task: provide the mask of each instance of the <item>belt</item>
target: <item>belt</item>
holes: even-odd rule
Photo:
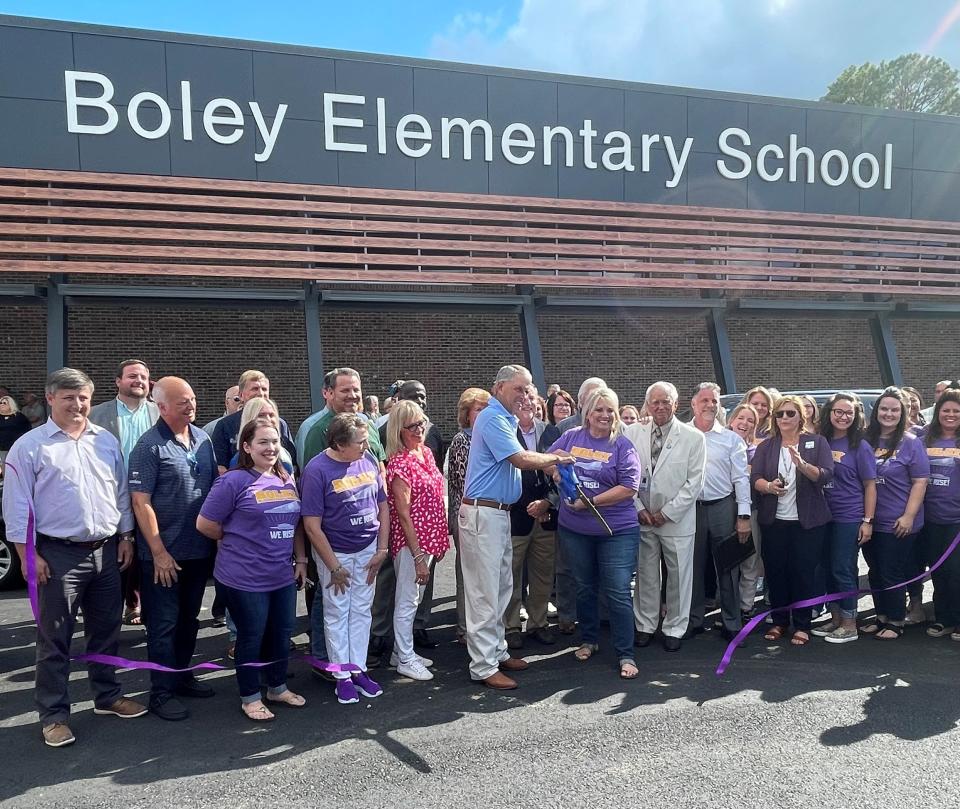
[[[107,537],[99,540],[89,541],[81,541],[59,538],[37,532],[37,539],[41,539],[47,541],[60,542],[72,546],[81,547],[89,551],[100,549],[111,537]]]
[[[698,500],[697,503],[699,505],[708,506],[720,503],[734,497],[734,493],[731,493],[721,498],[710,500]]]
[[[489,499],[477,498],[470,498],[464,497],[461,502],[466,505],[492,508],[503,511],[510,511],[511,505]]]

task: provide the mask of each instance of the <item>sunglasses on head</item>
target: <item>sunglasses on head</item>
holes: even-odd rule
[[[798,415],[798,411],[794,410],[779,410],[774,413],[776,419],[786,418],[790,418],[794,417]]]

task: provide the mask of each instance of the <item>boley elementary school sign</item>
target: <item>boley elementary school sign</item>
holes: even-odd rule
[[[410,158],[422,158],[436,148],[443,159],[494,161],[496,153],[509,164],[520,166],[539,160],[545,166],[558,165],[614,172],[650,173],[656,160],[666,160],[669,170],[663,175],[665,188],[675,188],[683,177],[695,141],[691,136],[675,140],[671,135],[653,132],[598,131],[591,118],[584,117],[579,128],[530,122],[509,122],[496,136],[489,120],[442,116],[436,129],[424,115],[405,112],[389,130],[386,98],[326,90],[322,94],[323,138],[316,146],[330,152],[387,154],[393,149]],[[106,73],[65,69],[66,129],[73,134],[102,137],[125,126],[142,139],[153,140],[170,135],[188,141],[205,137],[215,144],[230,145],[240,141],[248,124],[247,111],[258,134],[252,156],[256,163],[267,163],[283,135],[284,120],[298,115],[286,102],[264,110],[259,102],[221,97],[211,99],[201,111],[193,109],[191,80],[181,79],[179,85],[179,109],[158,93],[146,89],[126,98],[117,98],[114,83]],[[776,143],[756,144],[747,129],[732,125],[717,132],[715,167],[721,177],[739,181],[753,175],[768,183],[819,183],[837,188],[850,180],[860,189],[893,189],[894,146],[888,142],[876,153],[865,151],[855,154],[834,147],[818,153],[802,143],[797,133],[789,133],[786,149]],[[353,135],[369,125],[376,128],[376,144],[369,145]]]

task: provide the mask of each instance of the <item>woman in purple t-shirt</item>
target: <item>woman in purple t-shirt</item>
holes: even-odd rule
[[[638,515],[633,500],[640,482],[640,463],[632,442],[620,433],[619,403],[616,393],[602,386],[589,395],[583,406],[584,427],[568,430],[550,447],[550,452],[565,450],[575,457],[574,468],[586,495],[610,528],[612,535],[580,499],[570,504],[561,498],[558,523],[563,546],[576,580],[577,606],[582,642],[575,654],[577,660],[586,661],[598,650],[599,623],[598,596],[601,588],[608,607],[611,639],[618,657],[621,678],[634,679],[639,673],[633,655],[634,622],[630,583],[636,569],[640,535]]]
[[[941,395],[935,407],[930,424],[922,435],[930,467],[930,481],[926,490],[924,503],[926,520],[919,538],[922,560],[926,566],[932,566],[946,551],[960,530],[960,439],[960,389],[948,388]],[[949,634],[953,640],[960,641],[960,551],[954,550],[932,575],[934,612],[937,621],[926,630],[931,637],[940,637]]]
[[[302,476],[302,511],[306,533],[310,540],[320,577],[325,636],[329,660],[333,663],[350,664],[358,670],[354,674],[335,671],[337,699],[342,705],[359,702],[358,693],[370,698],[382,695],[382,688],[368,676],[366,663],[375,582],[380,567],[387,560],[390,521],[386,495],[380,464],[369,451],[368,422],[363,416],[342,412],[331,420],[327,433],[328,448],[308,462]]]
[[[834,461],[834,479],[823,488],[833,519],[827,529],[824,558],[827,592],[852,592],[858,590],[858,562],[859,548],[871,540],[876,506],[876,462],[873,449],[863,438],[865,427],[862,404],[855,394],[843,392],[832,395],[820,413],[819,433],[829,441]],[[812,633],[833,644],[841,644],[857,640],[857,596],[851,595],[830,604],[831,620],[813,629]]]
[[[300,525],[300,503],[295,483],[282,464],[280,435],[274,427],[250,421],[241,431],[237,442],[240,448],[237,468],[217,478],[197,518],[197,530],[219,543],[214,573],[237,631],[235,649],[236,675],[243,713],[253,721],[270,721],[276,717],[262,702],[260,685],[261,671],[267,682],[267,701],[300,708],[306,704],[304,698],[286,688],[289,642],[296,616],[296,593],[306,577],[306,560],[303,531]],[[261,660],[261,652],[271,664],[262,668],[245,665]]]
[[[907,431],[909,406],[907,399],[899,388],[889,386],[875,402],[865,439],[875,452],[877,472],[877,499],[872,540],[863,546],[864,557],[869,567],[869,583],[874,592],[876,619],[861,630],[882,640],[895,640],[902,635],[906,612],[905,589],[883,590],[908,578],[914,566],[916,534],[923,525],[923,500],[929,474],[929,465],[920,441]]]

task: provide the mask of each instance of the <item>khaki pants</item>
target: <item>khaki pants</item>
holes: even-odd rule
[[[512,594],[504,619],[506,633],[521,632],[520,610],[522,597],[524,563],[527,569],[528,593],[526,604],[528,616],[527,631],[548,627],[547,611],[553,583],[555,554],[555,532],[545,530],[540,522],[536,522],[528,536],[511,536],[513,560],[512,566],[513,584]]]
[[[634,601],[635,624],[637,631],[652,634],[656,631],[660,615],[661,572],[660,567],[661,552],[667,571],[666,603],[667,611],[663,620],[662,631],[665,636],[681,638],[687,630],[691,602],[694,548],[694,535],[680,536],[661,536],[656,529],[644,526],[641,531]]]

